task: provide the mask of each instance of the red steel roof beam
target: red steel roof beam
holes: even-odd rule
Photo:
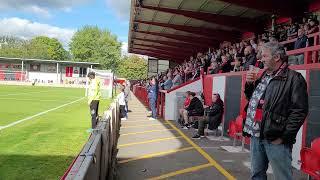
[[[241,31],[249,31],[254,32],[258,31],[258,28],[263,27],[257,24],[259,23],[254,22],[254,20],[249,18],[245,18],[234,16],[221,15],[203,12],[199,12],[183,10],[179,9],[173,9],[160,7],[146,6],[142,5],[141,7],[146,9],[164,12],[179,15],[204,21],[221,25],[232,27],[234,27]]]
[[[163,50],[168,51],[183,52],[189,53],[191,54],[195,51],[188,49],[182,48],[168,47],[164,46],[148,45],[144,44],[134,43],[133,46],[139,46],[146,47],[150,48]]]
[[[213,46],[214,45],[218,45],[218,42],[215,40],[208,38],[190,36],[180,35],[172,34],[160,33],[156,32],[140,31],[135,31],[135,33],[139,33],[151,35],[164,37],[167,38],[182,41],[192,43],[205,43],[205,44]]]
[[[211,29],[212,28],[197,27],[181,25],[171,24],[157,22],[143,21],[139,20],[135,20],[135,22],[140,23],[147,24],[151,25],[164,27],[171,28],[177,30],[195,34],[203,36],[211,37],[221,41],[227,40],[234,41],[239,39],[240,38],[240,34],[234,32],[221,30]]]
[[[177,55],[183,57],[187,57],[191,55],[192,55],[192,53],[178,52],[172,51],[168,51],[157,49],[149,49],[137,47],[133,47],[133,49],[140,50],[148,51],[152,52],[165,54],[172,55]]]
[[[133,40],[137,40],[149,42],[157,43],[161,44],[166,45],[182,48],[187,47],[185,48],[195,49],[195,51],[204,50],[208,48],[210,46],[208,46],[201,44],[192,44],[177,42],[168,41],[154,40],[148,39],[136,38],[132,38]]]
[[[152,49],[136,48],[132,48],[135,50],[146,51],[154,53],[165,54],[171,56],[175,56],[183,58],[186,58],[190,56],[191,55],[193,54],[186,54],[167,51],[157,50]]]

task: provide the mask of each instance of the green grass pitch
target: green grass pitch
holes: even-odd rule
[[[0,180],[21,179],[59,179],[75,157],[81,150],[90,135],[87,131],[91,125],[89,109],[86,98],[83,98],[85,89],[67,88],[43,87],[21,86],[8,86],[0,85]],[[100,114],[107,109],[111,100],[104,100],[100,102],[99,113]],[[21,123],[13,124],[21,119]]]

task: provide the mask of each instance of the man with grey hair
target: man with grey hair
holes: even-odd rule
[[[262,45],[262,61],[264,64],[265,70],[259,78],[253,71],[247,71],[245,90],[245,94],[249,102],[246,107],[246,116],[243,129],[243,135],[251,138],[250,146],[251,158],[251,179],[256,180],[267,179],[266,171],[270,162],[276,180],[293,180],[291,163],[292,159],[292,149],[298,131],[303,124],[308,112],[308,102],[307,85],[303,76],[299,73],[288,68],[286,55],[283,46],[277,42],[270,42]]]

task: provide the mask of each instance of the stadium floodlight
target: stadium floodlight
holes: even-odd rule
[[[101,81],[101,87],[100,85],[101,91],[101,98],[104,99],[108,99],[112,98],[113,94],[113,87],[114,75],[111,70],[100,70],[96,69],[88,68],[87,74],[88,76],[89,72],[94,72],[97,79],[98,77]],[[89,95],[88,94],[89,83],[89,79],[87,76],[86,81],[86,87],[85,96]]]

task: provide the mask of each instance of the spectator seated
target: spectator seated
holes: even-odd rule
[[[198,133],[191,138],[195,139],[198,139],[204,136],[205,135],[204,133],[205,127],[208,123],[208,129],[212,130],[216,130],[221,123],[222,122],[223,112],[223,102],[221,99],[219,94],[215,93],[216,94],[213,94],[212,102],[213,102],[211,106],[207,107],[205,111],[205,116],[201,117],[197,117],[198,122],[199,126],[198,129]]]
[[[196,93],[192,92],[190,92],[190,102],[189,106],[184,109],[187,110],[183,112],[184,124],[183,128],[185,129],[189,129],[190,128],[193,121],[193,120],[198,119],[203,117],[204,113],[204,111],[202,103],[199,99],[200,98],[195,97],[196,95]]]

